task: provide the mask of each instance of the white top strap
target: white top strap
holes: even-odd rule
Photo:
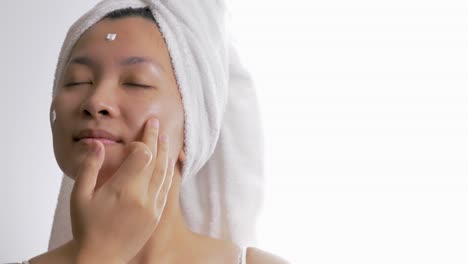
[[[241,251],[239,256],[239,260],[238,263],[241,264],[246,264],[246,259],[247,251],[248,247],[246,246],[242,247],[241,246],[240,251]]]

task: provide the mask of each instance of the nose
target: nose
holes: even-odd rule
[[[97,86],[93,89],[88,94],[81,105],[80,109],[81,115],[85,118],[97,119],[117,117],[119,114],[117,102],[116,90],[109,86],[100,85],[102,86]]]

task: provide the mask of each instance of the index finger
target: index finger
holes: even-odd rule
[[[159,132],[159,120],[155,118],[152,118],[147,121],[145,126],[144,131],[142,138],[142,142],[146,144],[149,148],[154,157],[156,157],[157,147]]]
[[[151,178],[152,172],[154,168],[157,151],[159,128],[159,122],[156,118],[152,118],[147,120],[143,128],[143,132],[141,141],[135,141],[131,144],[138,149],[144,148],[146,150],[141,152],[149,151],[150,157],[153,157],[148,160],[146,156],[142,156],[141,153],[137,153],[131,152],[118,170],[112,182],[118,186],[122,186],[129,184],[138,188],[142,187],[142,190],[146,190]],[[128,173],[134,175],[134,177],[128,177]],[[136,169],[138,171],[132,171]]]

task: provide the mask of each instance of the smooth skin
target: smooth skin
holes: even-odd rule
[[[129,264],[216,263],[237,264],[238,246],[229,241],[216,239],[192,232],[186,225],[179,202],[182,163],[185,159],[184,146],[184,115],[182,102],[166,45],[157,25],[139,16],[114,20],[107,19],[100,21],[83,34],[73,49],[70,58],[51,106],[56,112],[56,121],[51,125],[56,159],[63,172],[76,180],[71,199],[72,226],[74,239],[54,250],[31,259],[31,264],[78,263]],[[85,145],[73,139],[84,128],[103,129],[119,137],[119,143],[107,144],[97,140]],[[247,264],[283,264],[288,262],[272,254],[253,247],[248,249]],[[116,40],[109,42],[104,39],[109,32],[118,34]],[[161,141],[163,133],[170,139],[166,142]],[[158,127],[150,125],[155,119],[159,121]],[[172,166],[170,160],[176,161]]]

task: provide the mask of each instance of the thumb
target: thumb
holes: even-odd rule
[[[95,141],[97,142],[92,142],[90,148],[81,165],[79,169],[75,178],[75,182],[73,190],[71,195],[79,200],[84,199],[89,199],[93,194],[96,184],[98,175],[103,163],[105,154],[104,147],[101,142]]]

